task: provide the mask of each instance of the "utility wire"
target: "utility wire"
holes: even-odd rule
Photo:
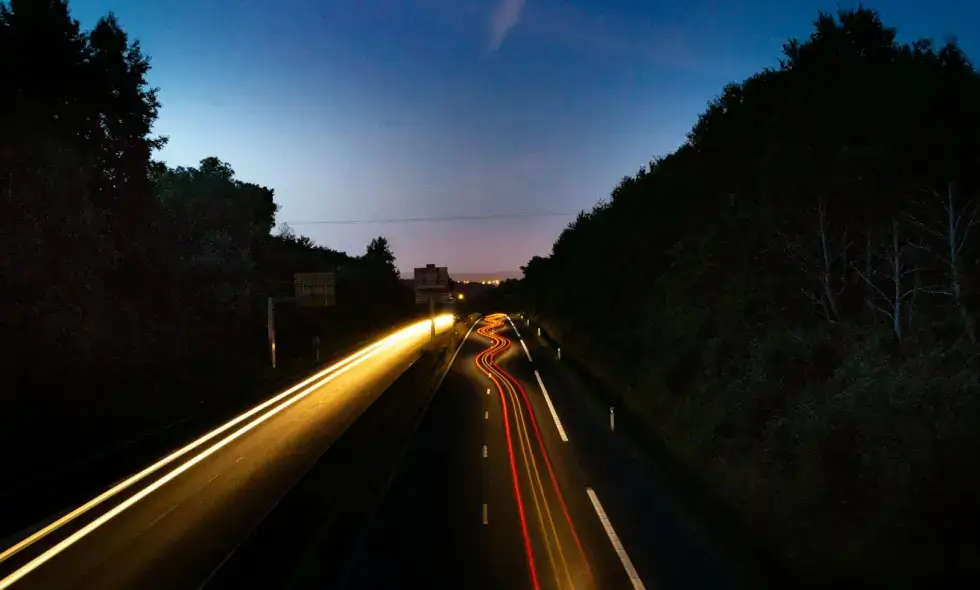
[[[289,226],[308,225],[350,225],[407,223],[475,220],[482,221],[502,219],[511,219],[531,217],[562,216],[577,215],[580,210],[567,210],[569,211],[534,212],[510,214],[464,215],[457,216],[402,218],[366,220],[327,220],[287,222]]]

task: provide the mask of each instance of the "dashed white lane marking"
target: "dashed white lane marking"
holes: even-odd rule
[[[488,455],[487,454],[488,452],[487,445],[483,445],[483,456],[485,459]]]
[[[568,438],[555,409],[545,386],[537,369],[534,372],[538,383],[542,391],[544,398],[555,423],[560,436],[563,442],[568,442]]]
[[[214,481],[220,474],[221,473],[215,473],[208,481],[207,483],[210,483]]]
[[[236,464],[244,459],[244,456],[240,456],[235,462]]]
[[[521,338],[520,332],[519,332],[511,318],[507,315],[507,320],[511,325],[515,332],[518,338]]]
[[[533,362],[533,361],[524,341],[521,338],[520,342],[522,346],[529,361],[529,362]]]
[[[482,521],[484,525],[488,525],[488,505],[484,502],[482,509]]]
[[[613,547],[620,559],[635,590],[645,590],[645,587],[640,578],[624,547],[607,516],[595,492],[591,487],[587,487],[586,491],[606,533]]]
[[[490,395],[491,390],[488,388],[486,391],[486,395]]]
[[[488,410],[486,411],[485,412],[485,420],[488,420],[488,414],[489,414]]]

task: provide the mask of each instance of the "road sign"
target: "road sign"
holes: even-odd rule
[[[298,305],[305,307],[315,307],[332,306],[336,304],[335,287],[336,281],[335,272],[317,272],[315,273],[295,273],[294,278],[294,293]]]
[[[415,290],[434,291],[448,291],[449,287],[448,267],[437,267],[433,264],[428,264],[425,268],[414,268]]]
[[[449,276],[447,267],[438,267],[433,264],[429,264],[424,267],[414,269],[414,287],[417,304],[427,303],[431,298],[434,302],[444,303],[452,303],[452,295],[449,288]]]

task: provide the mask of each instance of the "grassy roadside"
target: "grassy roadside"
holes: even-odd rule
[[[671,463],[677,480],[693,482],[682,487],[681,500],[700,496],[712,512],[706,527],[733,538],[729,546],[753,545],[768,573],[777,571],[796,586],[822,587],[839,583],[862,583],[868,587],[902,586],[912,580],[954,580],[980,572],[980,540],[975,530],[979,477],[974,466],[980,443],[974,431],[980,414],[976,371],[960,347],[917,342],[930,334],[909,334],[904,348],[896,348],[888,337],[867,329],[843,326],[815,333],[774,328],[753,338],[707,338],[684,349],[699,356],[684,363],[686,351],[665,349],[663,358],[635,365],[608,354],[570,326],[551,327],[551,338],[562,343],[563,354],[593,380],[595,390],[616,399],[618,422],[627,411],[648,448],[661,449],[662,461]]]

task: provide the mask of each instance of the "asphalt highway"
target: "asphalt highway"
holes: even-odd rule
[[[0,550],[0,590],[8,588],[141,588],[195,588],[212,574],[219,565],[340,436],[416,358],[429,337],[429,322],[419,322],[372,344],[201,437],[128,478],[110,485],[103,493],[88,502],[26,530]],[[437,331],[444,332],[454,324],[451,314],[437,318]]]
[[[536,327],[516,318],[510,318],[511,329],[522,335],[524,358],[511,357],[505,365],[522,383],[538,383],[541,392],[545,386],[549,395],[530,396],[536,412],[543,414],[553,407],[568,434],[564,458],[576,465],[602,504],[608,520],[613,523],[622,546],[627,549],[638,574],[647,587],[662,589],[700,589],[723,590],[745,587],[757,588],[766,587],[765,575],[750,569],[756,567],[718,539],[714,539],[697,523],[705,514],[689,513],[681,499],[670,469],[654,460],[638,441],[616,424],[615,409],[603,404],[587,391],[590,387],[562,362],[558,352],[540,336]],[[546,443],[550,432],[545,428]]]
[[[655,576],[655,562],[646,556],[657,543],[643,542],[643,553],[634,555],[630,543],[639,536],[655,534],[629,525],[637,505],[618,506],[613,517],[606,508],[605,483],[592,471],[592,461],[581,461],[580,449],[571,445],[578,433],[564,422],[531,358],[531,351],[507,316],[487,316],[464,346],[423,421],[406,464],[380,512],[344,587],[359,589],[405,586],[487,588],[647,588]],[[631,529],[633,540],[620,537],[619,528]],[[584,436],[607,434],[583,432],[582,445],[590,444]]]

